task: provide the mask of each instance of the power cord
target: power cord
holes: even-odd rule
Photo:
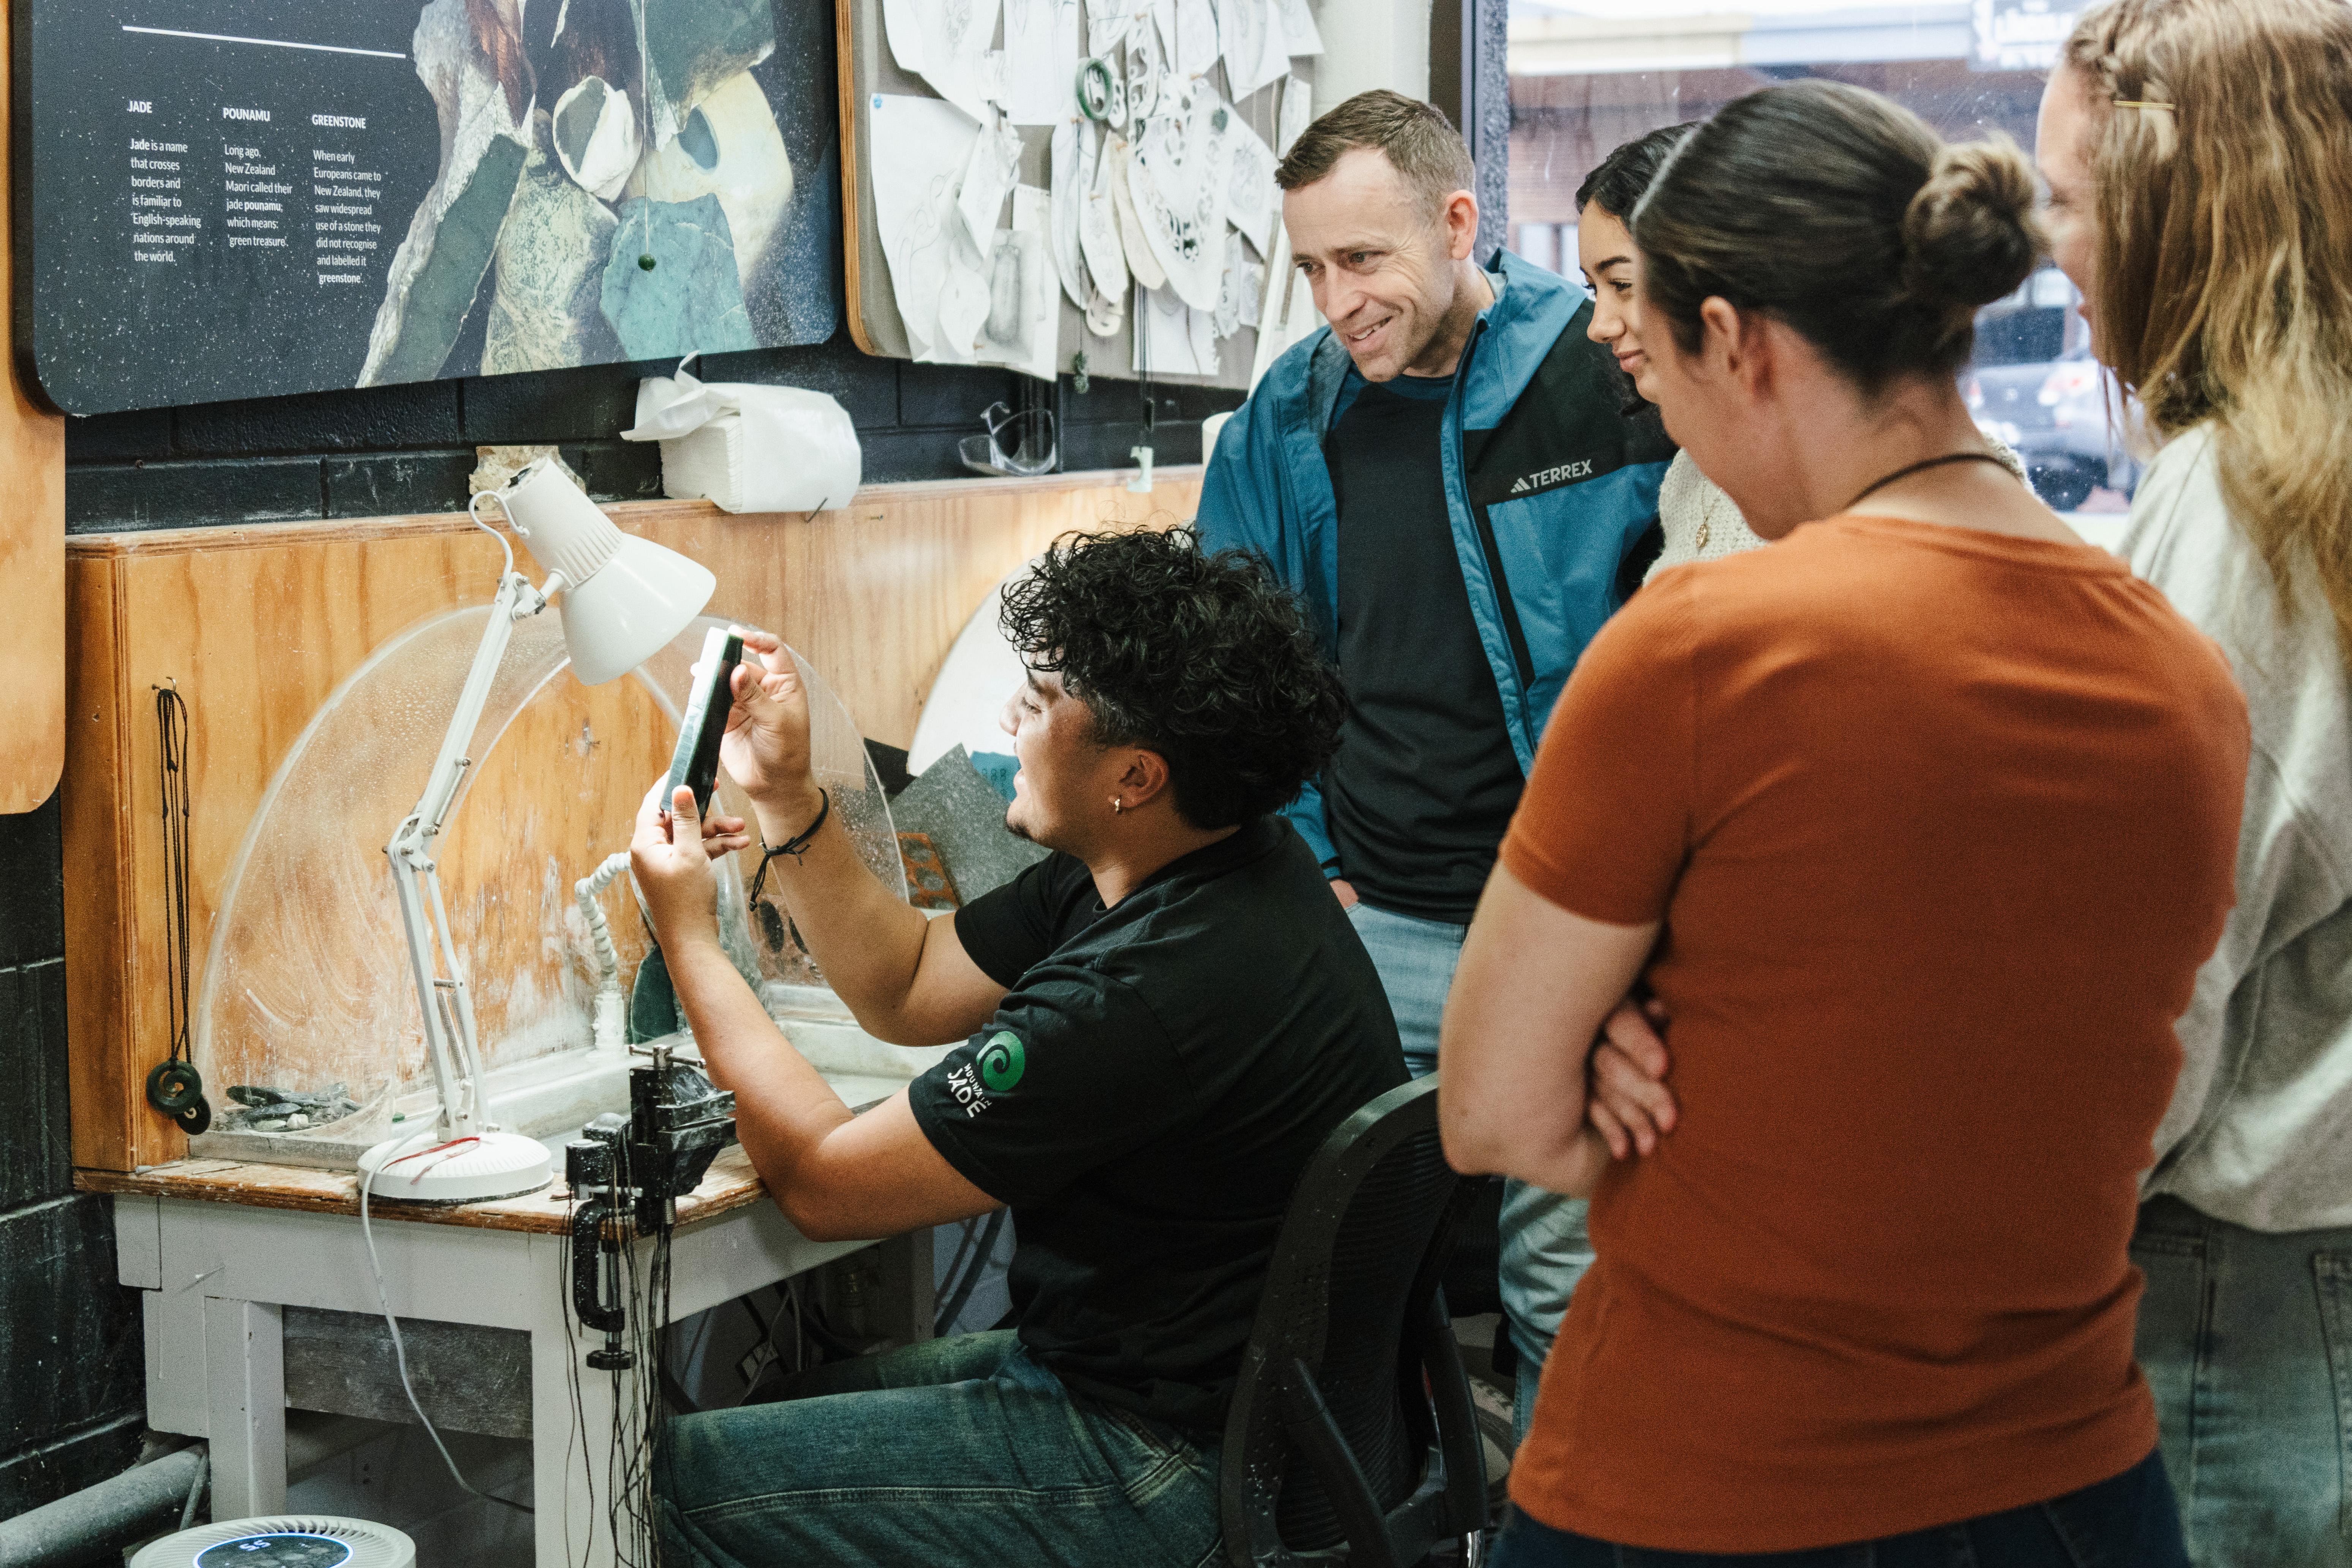
[[[194,1063],[190,1037],[190,822],[192,815],[188,767],[189,710],[174,684],[156,684],[155,690],[159,748],[159,793],[165,858],[166,987],[170,1010],[167,1059],[152,1069],[145,1081],[145,1097],[156,1110],[174,1119],[191,1136],[207,1131],[212,1119],[211,1106],[203,1094],[203,1080]]]
[[[371,1226],[370,1201],[373,1182],[394,1165],[435,1154],[442,1154],[479,1141],[473,1138],[462,1138],[392,1160],[361,1177],[360,1215],[374,1289],[394,1347],[397,1370],[404,1394],[459,1488],[469,1494],[528,1515],[535,1512],[533,1507],[478,1488],[465,1477],[415,1394],[405,1358],[404,1342],[395,1317],[390,1310]]]

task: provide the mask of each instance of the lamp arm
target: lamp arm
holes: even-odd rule
[[[503,574],[484,634],[421,799],[386,845],[440,1107],[436,1130],[443,1139],[474,1136],[495,1128],[488,1118],[486,1082],[470,995],[445,908],[435,851],[446,817],[475,759],[464,754],[478,725],[518,619],[544,609],[548,597],[516,572]]]

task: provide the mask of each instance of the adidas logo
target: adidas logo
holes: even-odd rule
[[[1578,462],[1558,466],[1522,477],[1515,481],[1509,493],[1514,496],[1590,477],[1593,470],[1594,459],[1585,459]]]

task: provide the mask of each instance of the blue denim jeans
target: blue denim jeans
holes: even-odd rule
[[[2200,1568],[2345,1568],[2352,1563],[2352,1228],[2265,1234],[2207,1216],[2177,1199],[2163,1196],[2144,1204],[2130,1250],[2147,1279],[2139,1311],[2137,1354],[2157,1397],[2163,1452],[2179,1496],[2189,1553]]]
[[[1010,1331],[930,1341],[855,1366],[871,1390],[702,1413],[674,1421],[656,1474],[664,1562],[693,1568],[798,1568],[819,1563],[1068,1564],[1200,1568],[1221,1560],[1216,1446],[1197,1446],[1165,1426],[1075,1396],[1028,1355]]]
[[[1515,1437],[1523,1439],[1532,1417],[1540,1373],[1577,1282],[1592,1262],[1583,1203],[1512,1180],[1506,1183],[1500,1223],[1500,1294],[1519,1365],[1514,1405]],[[1381,978],[1402,1041],[1407,1066],[1417,1078],[1435,1069],[1444,1007],[1467,928],[1380,910],[1360,901],[1350,909],[1351,919]]]
[[[1792,1552],[1724,1555],[1677,1552],[1617,1545],[1552,1529],[1513,1508],[1486,1562],[1490,1568],[2188,1568],[2173,1499],[2160,1454],[2152,1455],[2117,1477],[2058,1499],[1958,1523],[1875,1541]]]

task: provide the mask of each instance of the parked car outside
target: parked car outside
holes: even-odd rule
[[[2137,482],[2138,465],[2128,450],[2126,434],[2137,414],[2137,405],[2119,397],[2103,369],[2085,349],[2052,362],[1980,366],[1963,374],[1961,389],[1979,426],[2001,437],[2024,458],[2035,490],[2053,510],[2070,512],[2083,505],[2095,488],[2105,486],[2129,496]]]

